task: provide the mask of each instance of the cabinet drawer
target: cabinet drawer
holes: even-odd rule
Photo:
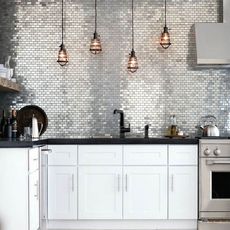
[[[167,165],[167,145],[125,145],[124,148],[124,164],[127,165]]]
[[[122,163],[122,145],[79,145],[79,164],[84,165],[121,165]]]
[[[38,170],[39,166],[39,149],[37,148],[32,148],[34,149],[29,149],[29,171],[30,173],[34,171]]]
[[[51,145],[47,147],[53,151],[48,155],[48,165],[77,165],[77,145]]]
[[[197,145],[169,145],[169,165],[197,165],[197,159],[198,155],[197,150]]]

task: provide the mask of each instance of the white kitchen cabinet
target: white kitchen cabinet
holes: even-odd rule
[[[47,147],[49,146],[46,145],[39,148],[40,150],[40,228],[41,230],[45,230],[47,229],[46,222],[47,224],[48,214],[48,172],[48,157],[52,150]]]
[[[124,212],[123,215],[124,219],[167,219],[167,149],[168,151],[167,145],[124,145],[124,153],[123,188],[124,196],[123,203],[123,208]]]
[[[39,229],[40,215],[39,210],[40,212],[39,205],[39,170],[35,171],[29,175],[29,230],[37,230]]]
[[[169,169],[169,219],[197,219],[197,208],[198,204],[197,195],[198,191],[197,190],[197,167],[195,166],[170,166]]]
[[[14,230],[18,229],[23,230],[28,230],[28,167],[28,148],[0,148],[0,230]]]
[[[47,202],[49,208],[43,207],[42,215],[47,221],[48,225],[47,229],[141,229],[195,229],[197,224],[197,145],[93,145],[63,146],[55,145],[54,150],[47,156],[42,165],[43,170],[49,172],[42,174],[45,182],[48,186],[48,199],[44,194],[44,207]],[[54,154],[60,154],[58,157]]]
[[[71,166],[49,166],[48,169],[48,219],[61,219],[65,220],[70,219],[77,219],[77,167]]]
[[[198,182],[197,173],[197,157],[198,153],[196,145],[169,145],[169,219],[197,219],[198,213],[197,214],[198,204],[198,190],[197,186]]]
[[[125,166],[124,169],[124,177],[123,181],[124,193],[123,205],[124,215],[124,219],[167,219],[167,167],[161,166],[149,167],[151,166]]]
[[[79,219],[122,219],[122,167],[116,166],[80,166],[79,169]]]
[[[47,173],[44,172],[42,173],[43,177],[47,177],[47,186],[45,193],[47,190],[48,195],[43,195],[43,202],[48,202],[48,210],[43,209],[43,216],[48,216],[48,220],[68,220],[77,219],[77,149],[77,145],[49,145],[46,147],[50,150],[46,152],[47,156],[47,163],[49,165],[45,168],[43,163],[43,170],[47,170]],[[46,157],[44,157],[44,162],[46,161]]]
[[[40,170],[40,166],[39,168],[40,163],[39,152],[39,148],[31,148],[33,149],[29,149],[29,195],[29,230],[38,230],[40,225]]]

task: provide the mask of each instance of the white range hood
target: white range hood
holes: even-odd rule
[[[196,43],[197,57],[197,67],[209,67],[226,68],[230,68],[230,0],[223,0],[224,16],[224,23],[196,23],[195,26]]]

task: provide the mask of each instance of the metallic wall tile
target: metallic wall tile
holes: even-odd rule
[[[70,60],[67,66],[63,68],[58,65],[56,61],[58,49],[61,42],[61,0],[0,0],[1,7],[0,12],[0,48],[1,52],[0,59],[3,63],[6,56],[11,55],[16,78],[23,85],[24,89],[20,94],[0,94],[0,107],[15,105],[18,109],[29,104],[36,104],[45,110],[49,119],[49,125],[45,136],[54,136],[81,137],[107,133],[118,134],[118,115],[113,115],[113,109],[119,108],[124,110],[126,122],[131,122],[131,133],[143,133],[145,124],[151,124],[150,131],[151,136],[163,135],[169,123],[169,114],[175,114],[180,128],[188,133],[194,133],[201,116],[212,114],[216,116],[222,133],[230,132],[230,93],[230,70],[216,69],[198,70],[194,68],[196,57],[194,27],[194,22],[219,22],[222,17],[222,5],[219,0],[168,0],[168,22],[173,46],[164,51],[159,44],[159,37],[164,25],[164,12],[163,1],[142,0],[135,0],[135,48],[139,63],[139,71],[131,76],[126,70],[128,55],[131,50],[131,0],[98,0],[98,32],[101,36],[103,52],[97,56],[90,54],[89,47],[94,30],[94,0],[65,0],[65,35],[64,42],[69,53]]]

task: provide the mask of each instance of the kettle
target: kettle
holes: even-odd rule
[[[42,122],[41,124],[40,122],[41,126],[39,131],[38,125],[38,121],[34,114],[33,113],[32,122],[32,138],[34,139],[38,139],[41,133],[43,126]]]
[[[206,126],[208,127],[206,128],[207,130],[207,136],[219,136],[219,130],[216,125],[213,125],[211,124]]]
[[[203,120],[205,124],[204,126],[200,126],[200,130],[201,128],[203,132],[203,136],[219,136],[220,134],[218,127],[215,125],[216,121],[216,118],[214,116],[210,115],[203,117],[205,119]]]

